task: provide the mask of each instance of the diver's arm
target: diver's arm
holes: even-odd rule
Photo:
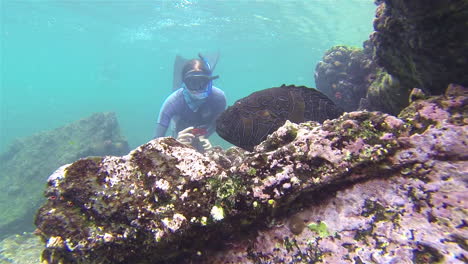
[[[169,126],[171,120],[176,112],[177,108],[176,104],[177,94],[178,93],[174,92],[167,98],[166,99],[161,107],[161,108],[156,126],[155,137],[153,138],[164,137]]]
[[[168,128],[169,127],[166,127],[159,123],[156,124],[156,129],[154,138],[164,137]]]

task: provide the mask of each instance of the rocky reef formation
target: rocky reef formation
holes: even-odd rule
[[[354,178],[358,175],[366,174],[366,179],[351,185],[337,187],[331,190],[320,190],[300,200],[304,206],[299,211],[271,224],[271,227],[259,231],[247,240],[232,242],[233,246],[210,257],[202,263],[422,263],[466,263],[468,259],[468,248],[466,242],[468,231],[466,226],[468,193],[466,183],[468,179],[468,123],[467,90],[461,93],[455,91],[461,87],[452,86],[445,97],[434,97],[424,101],[415,101],[391,122],[398,122],[408,129],[398,135],[391,133],[398,146],[390,154],[376,162],[370,158],[363,167],[349,167],[351,173],[345,177]],[[421,94],[417,92],[413,96],[419,99]]]
[[[364,109],[374,111],[381,111],[392,114],[398,114],[402,109],[408,105],[408,100],[409,90],[401,85],[397,78],[387,73],[385,69],[377,65],[373,56],[374,48],[369,40],[363,43],[364,49],[354,47],[342,46],[336,46],[327,51],[322,60],[317,65],[315,71],[315,78],[317,89],[323,92],[338,105],[344,107],[345,111],[354,111],[360,109]]]
[[[409,104],[408,98],[410,91],[407,86],[402,85],[398,78],[390,74],[382,67],[377,67],[373,75],[373,80],[369,85],[365,99],[360,102],[366,102],[360,107],[374,111],[381,111],[392,114],[396,114]]]
[[[468,64],[466,57],[468,46],[468,26],[466,22],[468,18],[468,1],[464,0],[433,0],[429,1],[423,0],[408,1],[402,0],[384,0],[379,2],[374,23],[375,32],[371,36],[371,40],[375,48],[377,63],[389,73],[400,80],[402,86],[409,90],[416,87],[435,95],[443,93],[445,87],[450,83],[458,83],[468,87],[468,75],[466,71]]]
[[[376,2],[378,6],[374,23],[374,31],[368,41],[364,42],[364,49],[342,46],[333,47],[325,53],[322,61],[317,64],[315,74],[316,86],[338,104],[343,106],[346,111],[354,111],[359,107],[374,111],[381,111],[395,115],[408,105],[408,95],[413,88],[418,88],[429,94],[437,95],[442,93],[449,83],[458,83],[464,86],[468,86],[468,75],[466,71],[468,67],[468,61],[465,54],[468,49],[468,25],[464,22],[468,20],[468,2],[464,0],[443,1],[439,0],[427,1],[382,0]]]
[[[35,264],[40,263],[40,257],[44,246],[40,238],[32,233],[24,233],[20,235],[16,234],[6,238],[0,242],[0,263],[23,264]]]
[[[468,256],[466,220],[468,145],[468,91],[463,87],[452,85],[443,96],[425,98],[424,93],[415,91],[412,96],[413,103],[397,117],[379,112],[352,112],[320,124],[312,122],[297,124],[288,122],[271,135],[251,153],[234,148],[225,151],[217,149],[203,155],[171,138],[154,139],[121,157],[95,157],[82,159],[61,167],[48,178],[47,201],[36,216],[37,232],[47,244],[42,257],[48,263],[189,263],[234,263],[337,263],[396,262],[401,263],[466,262]]]
[[[315,71],[315,81],[317,89],[324,93],[338,105],[348,112],[358,110],[360,100],[366,96],[368,86],[375,78],[376,66],[372,59],[372,50],[368,48],[364,50],[356,47],[340,46],[335,46],[328,50],[324,55],[322,60],[317,65]]]
[[[43,196],[44,182],[47,178],[57,167],[74,161],[82,157],[97,155],[123,155],[129,152],[128,144],[121,135],[115,113],[98,113],[60,128],[40,133],[14,142],[5,152],[0,155],[0,238],[9,234],[20,233],[34,229],[32,221],[35,212],[43,202]]]

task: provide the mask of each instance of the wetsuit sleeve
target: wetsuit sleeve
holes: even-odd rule
[[[174,92],[165,100],[160,110],[157,123],[156,126],[155,137],[153,138],[163,137],[165,136],[167,129],[169,126],[171,120],[176,112],[177,108],[177,103],[176,105],[177,98],[177,94],[178,93]]]
[[[226,108],[226,99],[224,94],[225,93],[218,89],[219,94],[218,95],[215,102],[214,102],[212,107],[214,115],[213,114],[213,119],[208,129],[207,136],[209,136],[215,131],[216,127],[216,121],[219,116]]]
[[[156,124],[156,129],[154,138],[164,137],[168,128],[169,127],[165,127],[159,123]]]

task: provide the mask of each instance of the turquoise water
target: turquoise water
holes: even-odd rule
[[[371,33],[375,7],[372,0],[318,0],[296,1],[275,0],[253,1],[249,0],[217,1],[212,0],[188,1],[123,1],[85,0],[50,1],[46,0],[26,1],[1,0],[1,72],[0,107],[0,153],[16,138],[28,136],[41,131],[53,129],[88,116],[95,112],[112,111],[117,113],[123,134],[127,137],[132,148],[145,143],[153,137],[155,124],[159,109],[166,96],[170,94],[172,85],[172,69],[174,57],[179,54],[185,57],[196,57],[197,53],[219,51],[221,56],[215,72],[221,76],[214,84],[223,89],[230,105],[235,101],[257,90],[287,84],[305,85],[315,88],[314,70],[317,63],[331,46],[340,44],[361,46]],[[223,143],[221,139],[213,138],[214,145]]]

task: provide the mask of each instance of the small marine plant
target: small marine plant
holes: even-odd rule
[[[318,222],[320,223],[311,223],[306,226],[310,229],[310,230],[315,232],[322,238],[330,236],[330,232],[329,232],[326,224],[322,221]]]

